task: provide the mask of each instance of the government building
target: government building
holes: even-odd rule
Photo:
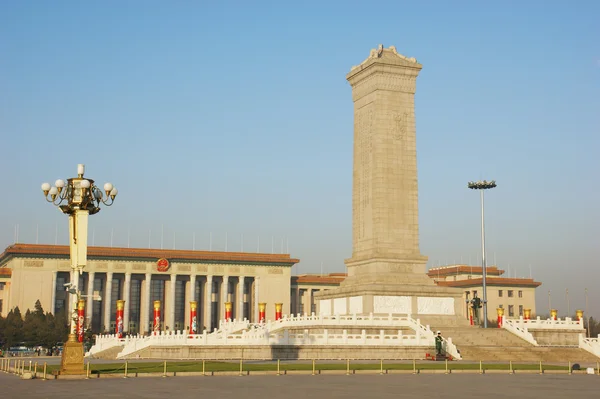
[[[292,266],[300,261],[287,254],[273,254],[101,247],[88,247],[88,262],[80,278],[79,287],[86,301],[86,319],[93,332],[115,332],[117,300],[125,300],[124,323],[126,332],[146,334],[152,331],[152,315],[154,301],[161,301],[161,326],[166,330],[185,330],[189,329],[190,301],[197,301],[200,329],[214,329],[225,316],[226,304],[231,307],[231,318],[246,318],[252,322],[259,321],[259,303],[266,303],[266,319],[274,320],[276,304],[282,304],[282,314],[320,314],[319,301],[315,299],[315,294],[322,291],[337,288],[346,277],[344,273],[322,275],[308,274],[296,276],[291,275]],[[69,304],[66,288],[71,278],[68,246],[21,244],[8,246],[0,256],[0,315],[5,317],[10,310],[18,306],[23,313],[39,300],[45,310],[55,314],[65,312]],[[490,265],[487,269],[487,290],[489,318],[495,318],[495,308],[504,308],[507,317],[523,316],[524,309],[531,309],[531,317],[536,316],[535,289],[542,284],[531,279],[502,277],[504,271]],[[468,319],[468,301],[476,294],[482,298],[482,270],[480,266],[453,265],[428,270],[428,274],[438,285],[463,289],[464,304],[462,315]]]
[[[282,303],[284,315],[290,313],[291,267],[300,261],[284,254],[271,254],[98,247],[88,247],[87,265],[80,276],[79,287],[86,300],[86,319],[93,332],[115,331],[116,300],[125,300],[124,317],[125,332],[146,334],[152,330],[153,306],[155,300],[161,303],[161,325],[166,330],[185,330],[189,325],[189,301],[198,301],[199,327],[213,330],[218,326],[219,320],[224,319],[226,303],[231,303],[231,318],[246,318],[253,322],[259,319],[259,303],[266,303],[266,319],[274,319],[275,303]],[[23,313],[39,300],[44,310],[55,314],[66,311],[69,304],[66,288],[72,278],[68,246],[15,244],[7,248],[0,256],[0,314],[4,316],[17,305]]]

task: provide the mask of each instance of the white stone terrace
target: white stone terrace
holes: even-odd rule
[[[307,345],[334,346],[338,345],[345,346],[360,345],[377,346],[426,347],[431,348],[435,346],[435,337],[429,326],[423,326],[418,319],[414,319],[409,316],[389,315],[385,316],[361,315],[312,316],[285,316],[280,320],[251,325],[246,321],[230,321],[221,323],[221,328],[211,333],[206,331],[196,335],[183,332],[163,332],[145,337],[139,336],[118,339],[115,335],[97,336],[96,343],[90,350],[89,356],[117,346],[123,346],[122,351],[118,354],[119,358],[131,355],[145,348],[152,346],[243,346],[264,345],[268,346],[285,345],[302,346]],[[446,338],[444,344],[446,352],[455,359],[461,358],[459,353],[451,338]],[[344,327],[365,327],[371,330],[379,328],[376,333],[367,333],[365,328],[359,334],[349,334]],[[386,334],[382,328],[395,328],[410,328],[414,334],[407,334],[399,330],[393,334]],[[310,332],[310,327],[336,327],[337,332],[341,329],[342,333],[331,333],[325,328],[319,333]],[[303,331],[289,332],[288,328],[303,328]]]

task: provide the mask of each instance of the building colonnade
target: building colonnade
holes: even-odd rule
[[[123,324],[125,332],[147,334],[152,331],[153,302],[161,301],[161,330],[189,330],[190,301],[197,301],[199,331],[206,329],[212,330],[218,327],[219,320],[224,319],[226,302],[232,302],[232,319],[247,319],[253,322],[257,321],[259,312],[258,299],[259,277],[218,275],[176,274],[96,272],[92,271],[80,274],[79,289],[86,301],[86,326],[96,333],[115,331],[116,321],[116,300],[124,300]],[[68,272],[53,271],[52,286],[51,313],[57,313],[71,305],[64,287],[71,281],[72,274]]]

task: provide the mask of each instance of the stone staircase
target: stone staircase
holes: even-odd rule
[[[444,337],[451,337],[453,342],[457,347],[463,359],[467,361],[491,361],[506,362],[510,361],[517,362],[553,362],[557,363],[578,362],[595,363],[600,359],[592,354],[577,347],[550,347],[544,346],[536,347],[506,330],[497,328],[484,329],[472,326],[448,326],[444,327],[434,326],[433,331],[441,331]]]
[[[123,350],[123,346],[121,345],[122,346],[118,346],[107,349],[94,354],[89,357],[92,359],[99,359],[112,360],[117,359],[117,355]]]

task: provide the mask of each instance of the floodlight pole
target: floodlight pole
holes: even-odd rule
[[[488,328],[487,305],[487,272],[485,242],[485,232],[484,209],[484,190],[493,188],[497,186],[495,181],[488,182],[484,180],[485,181],[471,182],[468,183],[468,188],[475,189],[480,191],[481,211],[481,232],[482,254],[482,278],[483,300],[483,308],[484,328]]]

